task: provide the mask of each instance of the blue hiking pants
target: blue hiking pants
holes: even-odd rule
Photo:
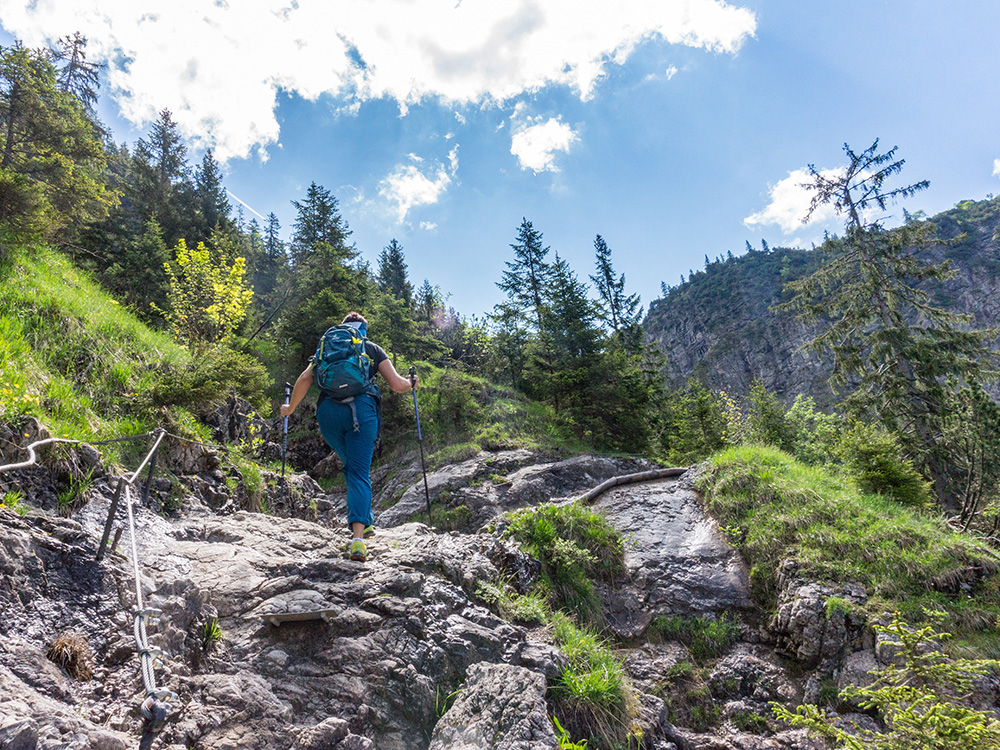
[[[369,526],[373,523],[372,494],[370,471],[374,446],[378,432],[378,414],[376,397],[366,394],[356,398],[354,402],[359,430],[355,431],[350,405],[338,403],[328,398],[322,398],[317,408],[317,418],[322,436],[329,446],[337,453],[342,463],[347,485],[348,526],[356,522]]]

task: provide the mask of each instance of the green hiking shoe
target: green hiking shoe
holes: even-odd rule
[[[367,552],[365,543],[361,540],[353,540],[350,546],[350,559],[353,561],[366,562],[367,558]]]
[[[373,537],[375,534],[375,529],[373,525],[368,525],[370,526],[366,526],[363,532],[363,538],[367,539]]]

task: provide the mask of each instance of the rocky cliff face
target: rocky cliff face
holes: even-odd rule
[[[306,478],[297,478],[283,517],[234,510],[204,453],[188,456],[192,491],[181,510],[166,516],[148,507],[135,506],[140,583],[146,604],[164,611],[149,639],[165,653],[156,681],[179,695],[168,722],[145,734],[137,709],[144,697],[131,629],[135,599],[129,536],[100,564],[94,560],[115,477],[105,468],[85,501],[64,518],[47,509],[61,470],[88,460],[76,449],[48,453],[39,468],[0,475],[1,490],[20,486],[27,516],[0,509],[0,748],[150,748],[213,750],[283,748],[404,750],[537,749],[559,747],[552,721],[553,688],[568,661],[546,629],[503,620],[482,596],[482,586],[517,577],[528,584],[538,571],[532,560],[483,524],[508,509],[572,497],[613,475],[644,468],[633,460],[586,456],[560,461],[522,451],[485,454],[431,473],[428,482],[439,505],[468,508],[457,531],[445,532],[419,522],[424,500],[416,464],[383,481],[379,501],[389,503],[365,564],[348,561],[339,501]],[[820,679],[854,679],[843,663],[876,663],[877,651],[857,622],[826,612],[826,599],[864,600],[864,590],[813,586],[788,569],[776,617],[763,617],[751,602],[743,563],[726,544],[693,492],[690,475],[615,489],[595,502],[628,539],[625,576],[599,591],[611,638],[629,673],[636,704],[635,722],[647,750],[720,750],[819,747],[800,731],[790,731],[769,719],[769,700],[791,706],[818,695]],[[656,615],[716,616],[739,613],[740,636],[724,655],[692,671],[695,659],[682,644],[659,638],[649,625]],[[57,636],[73,632],[89,651],[92,676],[81,682],[45,655]],[[5,442],[0,464],[18,452]],[[319,612],[317,618],[297,622],[294,617]]]
[[[772,306],[787,299],[782,287],[789,281],[809,274],[819,266],[818,252],[775,248],[768,252],[754,251],[721,263],[713,263],[651,304],[644,325],[648,341],[656,345],[666,356],[665,378],[670,387],[680,386],[690,377],[700,378],[711,388],[737,394],[747,393],[754,379],[760,379],[773,392],[789,400],[799,393],[813,396],[822,406],[835,400],[828,385],[829,363],[825,359],[799,350],[814,334],[790,315],[773,312]],[[976,327],[995,327],[1000,321],[1000,198],[979,202],[965,201],[956,208],[931,218],[945,243],[928,254],[929,261],[949,260],[957,274],[953,280],[929,289],[938,305],[972,316]]]

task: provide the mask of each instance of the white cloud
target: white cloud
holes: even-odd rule
[[[812,179],[807,169],[797,169],[789,173],[788,177],[769,187],[770,202],[764,209],[745,218],[743,222],[749,229],[767,225],[776,225],[786,234],[791,234],[807,226],[822,225],[836,218],[835,210],[828,204],[821,205],[810,217],[809,221],[805,222],[813,195],[812,189],[806,186]],[[843,173],[843,168],[821,171],[822,176],[835,177]]]
[[[432,232],[437,229],[437,224],[433,222],[423,221],[419,224],[420,229]]]
[[[1000,177],[1000,157],[994,160],[993,166],[993,170],[992,175]]]
[[[378,194],[392,205],[398,222],[402,223],[412,208],[436,203],[452,183],[458,168],[458,145],[448,153],[448,166],[440,163],[431,164],[422,170],[421,166],[425,160],[413,154],[408,155],[412,163],[399,165],[379,183]]]
[[[109,85],[124,117],[139,127],[155,119],[158,111],[166,106],[194,146],[215,146],[219,160],[243,156],[278,142],[280,126],[274,114],[279,92],[293,93],[312,101],[323,94],[333,95],[340,111],[355,112],[360,102],[378,98],[394,98],[405,112],[406,106],[429,98],[452,104],[505,102],[548,85],[568,86],[583,99],[589,98],[610,65],[622,65],[639,45],[650,40],[734,54],[757,27],[754,12],[719,0],[675,0],[651,3],[646,0],[523,0],[451,3],[434,0],[372,0],[362,3],[334,3],[321,0],[242,0],[230,3],[199,0],[0,0],[0,17],[6,30],[35,46],[76,30],[89,37],[89,58],[108,62]]]
[[[667,81],[671,80],[680,70],[675,66],[671,66],[666,69],[665,74]]]
[[[551,118],[544,122],[528,120],[531,124],[520,126],[513,130],[510,153],[516,156],[522,170],[530,169],[537,173],[545,171],[558,172],[559,168],[555,163],[555,152],[568,152],[574,143],[579,140],[577,133],[559,118]]]

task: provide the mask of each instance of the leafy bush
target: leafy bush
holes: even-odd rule
[[[880,731],[845,725],[835,716],[830,716],[816,705],[803,705],[793,712],[773,702],[771,707],[776,717],[793,725],[807,728],[842,747],[857,750],[956,750],[1000,748],[1000,722],[992,712],[979,710],[969,705],[967,698],[975,678],[1000,671],[1000,661],[959,659],[948,657],[938,649],[940,644],[950,638],[949,634],[938,632],[931,626],[915,629],[910,628],[896,615],[888,626],[876,626],[876,630],[891,636],[905,662],[902,667],[891,666],[877,672],[875,681],[866,687],[849,687],[840,693],[841,698],[855,703],[868,711],[876,711],[883,725]]]
[[[897,439],[893,434],[878,426],[855,422],[842,436],[839,445],[841,455],[849,472],[864,492],[876,493],[892,499],[904,505],[926,508],[932,507],[933,499],[930,483],[925,480],[904,455]]]
[[[504,581],[497,584],[487,583],[482,583],[476,593],[479,597],[496,608],[499,614],[505,619],[524,624],[543,624],[548,622],[551,615],[551,611],[542,592],[533,592],[523,595],[517,594],[511,586]]]
[[[157,373],[148,394],[149,406],[180,406],[204,415],[231,393],[248,400],[257,410],[264,411],[269,409],[268,391],[270,382],[266,369],[254,358],[222,346],[207,351],[189,366],[182,368],[171,368]]]

